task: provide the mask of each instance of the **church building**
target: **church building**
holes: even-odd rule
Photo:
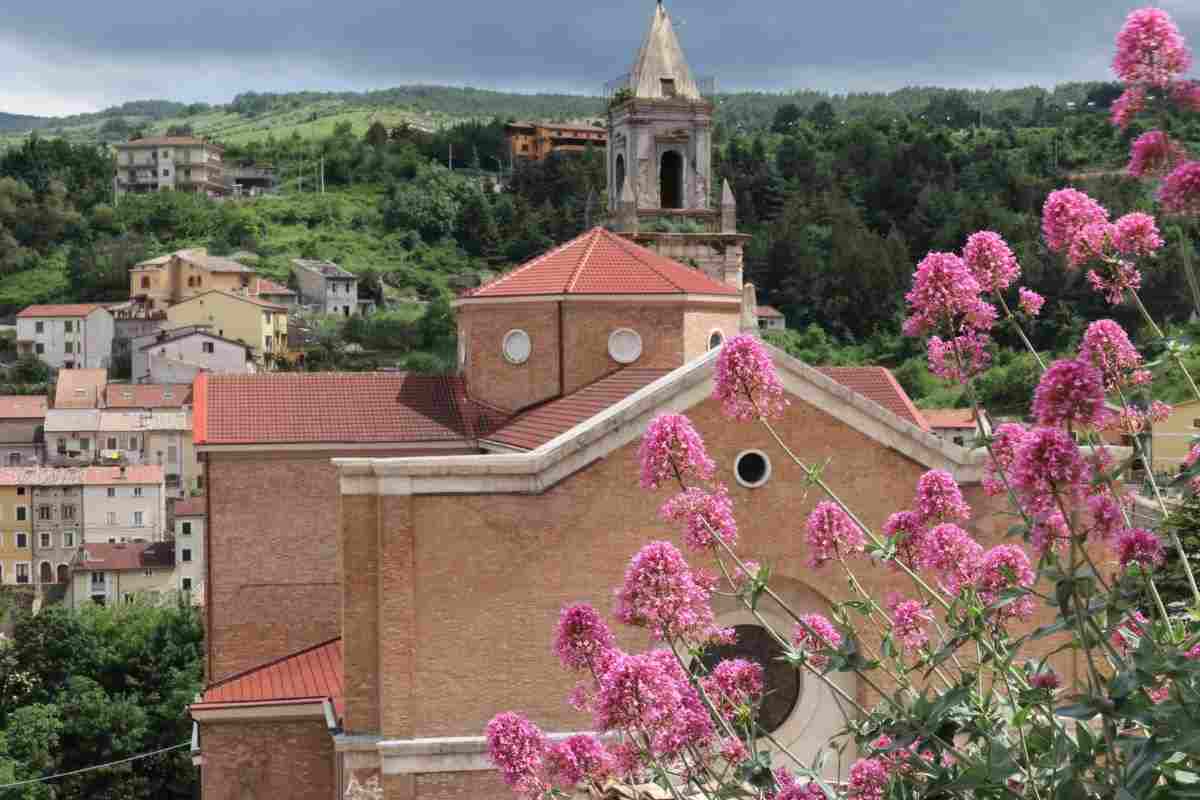
[[[575,679],[561,670],[552,649],[553,627],[563,604],[585,601],[606,612],[630,557],[650,539],[677,538],[656,516],[667,494],[639,489],[637,448],[646,425],[661,412],[687,413],[703,437],[733,500],[743,557],[772,565],[772,584],[797,610],[829,613],[831,603],[850,599],[842,577],[806,566],[802,525],[819,498],[805,487],[804,474],[759,426],[730,424],[712,398],[717,350],[731,335],[757,328],[751,291],[742,292],[741,247],[728,186],[714,202],[710,159],[712,110],[685,62],[666,10],[659,4],[633,69],[612,101],[608,147],[610,206],[617,231],[597,227],[457,299],[459,374],[447,377],[302,375],[201,376],[196,389],[196,444],[204,456],[209,490],[209,686],[190,708],[205,800],[341,798],[350,782],[379,779],[385,800],[445,800],[510,797],[486,755],[483,727],[500,710],[520,710],[557,735],[589,729],[590,720],[565,702]],[[768,347],[790,402],[777,429],[803,460],[826,465],[824,477],[872,527],[911,504],[917,479],[928,469],[945,469],[958,480],[975,512],[973,534],[985,545],[998,543],[1007,524],[981,490],[982,455],[936,436],[887,369],[819,369]],[[770,729],[795,752],[809,758],[844,722],[834,694],[794,670],[771,670]],[[771,660],[763,629],[738,607],[717,603],[718,624],[734,627],[744,657]],[[691,232],[649,231],[662,218],[692,219]],[[879,568],[864,579],[882,594],[895,576]],[[645,636],[622,630],[621,647],[643,649]],[[842,676],[843,690],[866,701],[866,688]]]

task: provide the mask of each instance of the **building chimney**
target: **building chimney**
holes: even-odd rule
[[[759,327],[757,319],[757,306],[756,289],[752,283],[746,282],[743,287],[740,326],[740,333],[759,336]]]

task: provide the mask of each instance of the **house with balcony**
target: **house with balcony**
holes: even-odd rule
[[[83,471],[83,543],[115,543],[145,541],[152,542],[164,539],[165,511],[164,475],[162,467],[155,465],[87,467]]]
[[[44,458],[44,422],[48,407],[47,397],[40,395],[19,395],[15,396],[0,396],[0,463],[10,467],[31,466],[41,464]]]
[[[119,542],[115,543],[86,543],[78,549],[71,564],[71,580],[68,601],[73,608],[79,608],[88,603],[107,605],[123,602],[130,602],[140,597],[155,603],[171,596],[176,589],[175,566],[175,551],[171,542]]]
[[[220,146],[197,137],[164,136],[137,139],[115,145],[116,153],[116,191],[118,200],[123,194],[173,190],[219,197],[229,193],[224,175],[223,150]]]
[[[110,366],[115,329],[113,316],[104,306],[97,304],[32,305],[17,314],[17,350],[19,355],[35,358],[56,369],[89,368],[106,368]]]
[[[196,296],[215,290],[254,296],[258,290],[258,276],[256,270],[230,258],[210,255],[205,247],[178,251],[137,264],[129,272],[131,298],[140,304],[149,312],[160,311]]]
[[[357,276],[330,261],[302,259],[293,259],[293,269],[297,284],[300,289],[301,301],[304,305],[315,307],[323,313],[347,316],[372,313],[375,309],[374,301],[367,299],[359,300]]]
[[[174,532],[176,575],[179,590],[187,594],[195,604],[203,605],[205,578],[205,564],[204,547],[207,510],[206,497],[198,496],[176,501],[174,507]]]
[[[282,356],[287,354],[288,312],[286,307],[263,301],[253,296],[218,290],[210,290],[168,308],[168,318],[174,327],[204,325],[220,337],[247,345],[258,361],[267,356]]]

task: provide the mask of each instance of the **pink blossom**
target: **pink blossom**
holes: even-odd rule
[[[1126,84],[1146,84],[1157,87],[1167,87],[1173,79],[1187,72],[1191,65],[1191,57],[1183,37],[1169,15],[1160,8],[1141,8],[1130,13],[1116,39],[1117,49],[1112,66],[1117,76]]]
[[[810,550],[808,565],[818,569],[828,562],[855,553],[862,553],[865,549],[865,535],[853,522],[842,508],[830,501],[821,501],[808,516],[806,525],[808,546]]]
[[[1049,195],[1043,207],[1042,231],[1049,249],[1054,252],[1063,252],[1071,245],[1079,231],[1089,224],[1108,222],[1108,212],[1098,203],[1084,193],[1070,188],[1054,191]]]
[[[1108,221],[1097,221],[1086,224],[1078,230],[1068,246],[1068,264],[1073,267],[1082,267],[1094,261],[1102,260],[1115,254],[1116,227]]]
[[[914,275],[912,289],[905,295],[912,313],[904,324],[904,334],[911,336],[920,336],[935,331],[947,331],[957,333],[960,325],[979,330],[987,330],[994,322],[996,311],[980,299],[981,287],[963,259],[952,253],[934,252],[927,255],[920,263]]]
[[[659,515],[665,520],[683,524],[685,544],[692,549],[699,551],[716,549],[719,540],[732,547],[737,542],[737,526],[733,515],[732,502],[725,486],[721,485],[711,492],[697,487],[691,487],[670,499],[660,508]]]
[[[882,528],[883,533],[894,545],[896,549],[896,558],[910,567],[916,567],[920,553],[922,549],[921,540],[928,529],[919,514],[912,511],[902,511],[891,514],[885,522]]]
[[[800,615],[801,621],[795,626],[792,639],[795,645],[808,655],[808,661],[817,671],[822,670],[829,664],[829,656],[822,653],[829,651],[836,651],[842,644],[842,635],[825,616],[815,613]]]
[[[1035,391],[1033,406],[1033,414],[1038,424],[1049,426],[1091,427],[1102,428],[1109,417],[1105,407],[1103,374],[1088,361],[1081,359],[1064,359],[1053,362],[1043,374]]]
[[[545,754],[551,776],[561,784],[573,786],[585,781],[600,783],[614,773],[614,759],[603,743],[594,736],[583,734],[577,734],[550,746]]]
[[[719,749],[722,757],[727,763],[734,764],[738,764],[747,759],[749,754],[744,744],[741,740],[734,737],[726,737],[721,740]]]
[[[1177,163],[1185,158],[1186,154],[1183,148],[1161,131],[1154,130],[1143,134],[1134,141],[1131,147],[1131,159],[1126,171],[1130,176],[1140,177],[1162,174],[1173,168]]]
[[[1107,301],[1113,305],[1119,305],[1124,299],[1124,292],[1129,291],[1136,291],[1141,285],[1141,273],[1130,263],[1123,261],[1105,264],[1101,270],[1089,270],[1085,277],[1094,290],[1104,295]]]
[[[1029,432],[1022,440],[1017,449],[1010,476],[1011,483],[1023,505],[1036,513],[1046,513],[1057,510],[1056,496],[1066,503],[1082,498],[1092,473],[1080,453],[1077,445],[1065,431],[1059,428],[1039,427]]]
[[[1115,547],[1122,568],[1127,568],[1132,564],[1137,564],[1145,570],[1151,570],[1161,565],[1165,558],[1165,550],[1161,539],[1155,534],[1145,529],[1136,528],[1125,530],[1118,534]]]
[[[936,573],[942,587],[951,595],[957,595],[964,586],[974,583],[977,578],[983,549],[965,530],[952,523],[943,523],[932,528],[922,541],[923,549],[920,560],[921,566]]]
[[[1030,564],[1029,557],[1020,546],[1004,544],[993,547],[984,554],[981,561],[981,572],[978,584],[979,597],[988,606],[998,601],[1005,590],[1017,587],[1030,588],[1036,581],[1036,574]],[[1033,596],[1026,595],[996,609],[997,616],[1003,619],[1024,619],[1029,617],[1036,608]]]
[[[1151,255],[1163,246],[1164,242],[1154,218],[1148,214],[1137,212],[1122,215],[1114,224],[1115,230],[1114,244],[1121,254],[1128,257],[1143,257]]]
[[[650,736],[654,756],[672,755],[689,746],[706,748],[714,738],[715,732],[712,720],[697,693],[670,650],[655,650],[646,653],[618,655],[600,677],[595,709],[595,724],[600,731],[637,730]]]
[[[852,766],[850,772],[850,781],[849,796],[855,800],[883,800],[884,794],[892,774],[883,761],[877,758],[860,758]]]
[[[662,641],[684,636],[700,639],[707,638],[713,631],[713,614],[710,604],[711,587],[705,579],[692,571],[679,551],[670,542],[656,541],[646,545],[635,554],[626,570],[622,586],[616,592],[616,618],[624,624],[650,629]]]
[[[766,800],[828,800],[826,794],[814,780],[802,784],[785,768],[780,767],[775,771],[774,776],[776,783],[776,789],[767,793]]]
[[[963,252],[964,261],[984,292],[999,292],[1009,287],[1020,274],[1020,267],[1011,249],[999,234],[989,231],[981,231],[971,235],[968,239]]]
[[[1121,129],[1125,129],[1136,116],[1144,110],[1147,93],[1144,87],[1138,86],[1131,86],[1125,90],[1111,106],[1110,117],[1112,124]]]
[[[1035,673],[1030,679],[1030,685],[1034,688],[1052,691],[1058,689],[1061,685],[1061,679],[1059,675],[1052,670],[1045,670]]]
[[[990,468],[983,478],[982,483],[985,490],[990,496],[997,496],[1007,492],[1003,478],[1010,469],[1015,458],[1017,446],[1028,430],[1019,423],[1005,423],[996,427],[993,433],[988,461]]]
[[[493,717],[486,727],[486,736],[490,760],[499,768],[506,784],[520,793],[533,797],[539,795],[545,786],[541,774],[544,765],[545,737],[536,725],[520,715],[510,712],[504,712]]]
[[[744,589],[749,582],[756,579],[760,573],[761,569],[761,565],[757,562],[752,560],[746,560],[742,562],[743,566],[733,565],[730,580],[735,591],[740,591]]]
[[[711,480],[715,470],[715,464],[707,454],[703,441],[687,417],[677,414],[661,414],[652,420],[643,435],[639,451],[639,459],[641,467],[641,487],[647,489],[656,489],[663,483],[692,477],[702,480]]]
[[[715,709],[724,719],[733,720],[763,693],[763,669],[759,664],[743,659],[729,659],[719,662],[709,675],[702,679],[701,683],[707,696]]]
[[[1045,301],[1044,297],[1037,293],[1024,287],[1020,287],[1018,291],[1019,295],[1019,308],[1026,314],[1031,317],[1035,317],[1039,315]]]
[[[1198,459],[1200,459],[1200,443],[1192,446],[1184,460],[1184,466],[1190,468],[1195,465]]]
[[[1060,555],[1065,553],[1071,541],[1071,531],[1063,515],[1059,510],[1044,515],[1035,520],[1030,531],[1030,543],[1036,552],[1044,556],[1052,550],[1057,550]]]
[[[1101,370],[1104,377],[1106,389],[1110,392],[1128,384],[1133,373],[1141,368],[1142,358],[1121,326],[1112,320],[1098,320],[1089,325],[1083,337],[1079,352],[1079,357],[1088,361]]]
[[[938,336],[931,336],[927,343],[927,355],[930,372],[946,380],[958,383],[965,382],[986,370],[992,360],[987,348],[990,338],[975,331],[969,331],[947,341]]]
[[[625,740],[609,743],[607,748],[612,760],[615,774],[619,777],[628,781],[635,782],[642,771],[642,757],[639,747],[631,741]]]
[[[1174,102],[1184,111],[1200,112],[1200,82],[1188,80],[1174,82],[1171,88],[1171,95]]]
[[[749,421],[760,418],[774,418],[780,416],[787,405],[782,385],[770,356],[761,341],[752,335],[743,334],[729,339],[721,348],[717,359],[714,395],[721,402],[723,412],[727,417],[739,421]]]
[[[1110,642],[1115,650],[1124,655],[1128,654],[1131,644],[1136,647],[1139,639],[1143,636],[1147,635],[1150,629],[1150,622],[1141,612],[1134,610],[1113,630],[1110,636]]]
[[[897,594],[889,599],[888,605],[892,621],[892,635],[906,653],[918,652],[927,645],[929,638],[926,628],[933,618],[930,608],[919,600],[904,598]]]
[[[1091,531],[1102,541],[1108,541],[1113,539],[1119,531],[1123,529],[1125,520],[1121,505],[1108,490],[1088,497],[1087,502],[1088,511],[1092,519]]]
[[[1147,696],[1153,704],[1157,705],[1166,701],[1170,695],[1170,683],[1164,683],[1159,686],[1152,688],[1148,687],[1145,689]]]
[[[1160,185],[1157,197],[1164,211],[1179,214],[1188,214],[1200,212],[1200,161],[1193,160],[1182,163],[1167,175]]]
[[[1184,658],[1191,660],[1200,660],[1200,643],[1198,643],[1184,653]]]
[[[925,525],[953,521],[965,522],[970,519],[971,509],[964,500],[960,487],[951,474],[944,470],[931,470],[924,473],[918,480],[914,502],[914,508],[920,522]]]
[[[562,609],[557,627],[554,648],[564,668],[576,671],[593,668],[599,658],[615,647],[615,640],[609,628],[592,606],[585,604],[575,604]]]

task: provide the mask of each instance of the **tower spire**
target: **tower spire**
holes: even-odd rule
[[[669,16],[661,0],[657,0],[652,21],[636,60],[630,72],[630,83],[636,97],[646,99],[674,99],[701,100],[701,95],[691,73]]]

